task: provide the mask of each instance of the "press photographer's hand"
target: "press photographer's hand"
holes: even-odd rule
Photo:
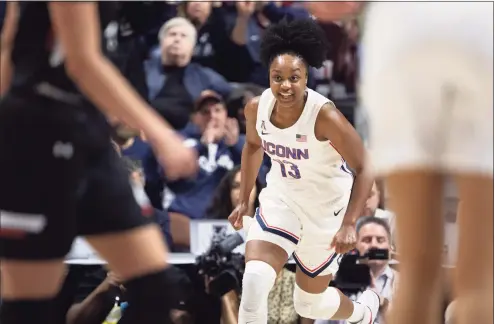
[[[248,208],[247,204],[243,203],[241,203],[234,209],[228,218],[229,221],[234,228],[236,230],[240,230],[243,226],[243,215],[247,215],[248,209]]]
[[[333,239],[331,243],[330,248],[335,249],[335,252],[339,254],[343,254],[348,252],[353,249],[354,249],[357,241],[357,234],[355,228],[355,226],[351,225],[343,225],[336,234]]]

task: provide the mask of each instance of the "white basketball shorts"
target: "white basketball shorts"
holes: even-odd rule
[[[370,117],[370,141],[373,161],[379,173],[387,173],[401,169],[423,168],[448,172],[493,174],[493,2],[382,2],[370,4],[367,14],[362,45],[362,79],[361,90],[363,105]]]
[[[296,263],[302,272],[311,277],[336,274],[341,257],[330,246],[332,239],[340,227],[349,201],[349,196],[347,195],[341,199],[331,208],[325,208],[312,201],[297,202],[283,194],[270,192],[267,187],[259,194],[260,206],[256,211],[255,218],[250,227],[247,234],[247,241],[256,240],[261,240],[273,243],[284,249],[289,256],[293,255]]]

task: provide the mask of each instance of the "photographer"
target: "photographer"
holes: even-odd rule
[[[357,224],[357,242],[356,247],[360,255],[364,255],[371,249],[386,249],[391,253],[391,233],[389,225],[385,220],[374,217],[365,217]],[[369,260],[368,264],[370,271],[372,282],[371,287],[381,296],[383,301],[380,310],[382,316],[378,317],[374,324],[383,323],[383,315],[387,310],[389,303],[392,298],[398,279],[398,273],[390,267],[387,260]]]
[[[209,312],[201,305],[196,309],[199,314],[198,318],[203,318],[201,324],[216,324],[220,322],[224,324],[236,324],[237,322],[240,294],[244,269],[244,255],[233,252],[236,248],[244,242],[243,236],[239,233],[226,234],[226,226],[216,226],[212,235],[210,248],[203,254],[196,259],[196,274],[203,284],[204,294],[197,294],[198,298],[204,298],[203,304],[210,303],[213,307],[209,307]],[[216,311],[212,311],[215,307]]]
[[[391,301],[398,281],[398,273],[389,266],[389,260],[385,259],[378,260],[370,258],[366,263],[369,268],[371,283],[368,288],[373,289],[381,298],[380,314],[373,324],[385,324],[384,316]],[[375,217],[364,217],[359,220],[356,228],[357,234],[357,239],[356,248],[360,256],[364,256],[368,254],[371,249],[382,249],[391,252],[391,234],[389,225],[385,220]],[[344,324],[344,321],[323,321],[317,320],[315,324]],[[357,298],[360,294],[349,296],[353,299]]]
[[[122,301],[126,301],[126,289],[122,284],[120,279],[111,272],[108,272],[106,277],[83,301],[71,305],[66,316],[66,324],[95,324],[119,322],[119,318],[115,318],[111,321],[108,320],[108,316],[115,304],[117,296]],[[178,268],[172,266],[168,268],[168,272],[174,280],[175,289],[177,289],[175,305],[170,314],[171,323],[175,324],[184,323],[192,323],[192,317],[189,310],[190,301],[193,294],[190,280],[184,272]],[[63,306],[62,299],[71,301],[74,289],[78,284],[71,272],[73,271],[81,273],[81,269],[71,269],[63,283],[63,287],[59,296],[59,303]],[[125,308],[123,304],[120,304],[123,316],[125,318]]]
[[[114,305],[115,299],[118,296],[122,295],[122,287],[119,279],[111,272],[109,272],[105,280],[81,302],[72,305],[67,313],[66,320],[68,324],[93,324],[102,323],[111,310]]]

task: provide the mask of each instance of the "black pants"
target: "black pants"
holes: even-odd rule
[[[63,258],[69,251],[73,240],[77,236],[124,231],[147,224],[148,220],[141,216],[140,208],[133,197],[127,173],[110,143],[110,130],[103,115],[87,104],[69,105],[34,95],[24,96],[9,94],[0,103],[0,258],[24,260]]]

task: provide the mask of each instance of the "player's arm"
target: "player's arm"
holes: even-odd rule
[[[49,2],[49,9],[51,18],[57,37],[60,41],[65,55],[65,67],[68,74],[78,86],[81,91],[100,109],[107,115],[116,117],[131,127],[138,129],[145,130],[149,141],[156,137],[178,139],[178,137],[168,124],[152,109],[144,101],[134,90],[121,74],[101,52],[101,45],[98,6],[97,2]]]
[[[246,122],[246,140],[242,151],[241,164],[241,173],[240,202],[242,204],[249,205],[249,196],[255,184],[258,173],[262,163],[264,151],[261,146],[261,140],[257,132],[256,127],[257,111],[258,109],[259,97],[255,97],[246,104],[244,111]]]
[[[336,107],[331,103],[327,103],[321,109],[318,115],[315,128],[315,133],[318,139],[324,138],[329,140],[353,170],[355,177],[349,203],[343,222],[344,225],[354,225],[357,219],[360,217],[371,190],[374,181],[374,177],[368,154],[360,137],[357,132]]]
[[[7,2],[5,18],[1,32],[0,41],[0,97],[4,94],[10,86],[13,69],[11,58],[11,53],[15,36],[17,30],[17,26],[19,10],[17,2]]]

